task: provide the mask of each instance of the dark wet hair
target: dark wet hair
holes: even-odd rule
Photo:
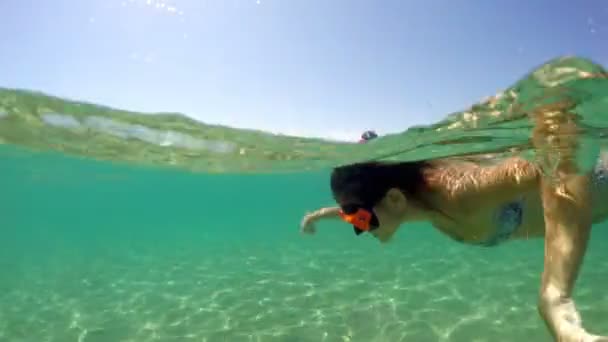
[[[424,175],[424,170],[433,166],[429,161],[397,162],[384,162],[373,161],[352,164],[334,168],[330,180],[332,192],[335,200],[339,203],[346,204],[344,202],[362,204],[369,206],[375,206],[386,194],[389,189],[394,188],[398,188],[407,196],[419,199],[420,192],[427,186]]]

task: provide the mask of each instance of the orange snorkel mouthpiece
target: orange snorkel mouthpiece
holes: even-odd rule
[[[363,231],[369,231],[371,228],[371,223],[373,215],[369,211],[365,209],[359,208],[357,211],[351,214],[347,214],[342,211],[339,212],[340,217],[346,222],[351,224],[357,228]]]

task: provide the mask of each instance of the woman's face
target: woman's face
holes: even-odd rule
[[[378,228],[371,231],[370,232],[373,236],[377,238],[380,242],[385,243],[389,241],[393,236],[401,224],[401,220],[395,215],[381,202],[378,205],[374,206],[373,210],[377,217],[378,218],[379,226]]]
[[[407,209],[407,200],[401,191],[397,189],[390,189],[379,203],[371,208],[377,219],[378,223],[378,227],[369,231],[369,232],[381,242],[385,243],[389,241],[395,233],[403,221],[404,215]],[[342,208],[349,206],[357,206],[357,201],[346,201],[339,204]]]

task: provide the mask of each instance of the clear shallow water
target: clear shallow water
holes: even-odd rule
[[[0,341],[464,341],[551,341],[535,310],[543,253],[543,240],[519,241],[488,249],[457,244],[426,226],[406,226],[392,243],[383,246],[368,238],[356,238],[346,226],[338,223],[322,224],[316,237],[300,237],[297,225],[302,212],[329,201],[325,173],[270,175],[198,175],[165,170],[153,170],[63,157],[58,155],[34,154],[5,147],[0,149],[2,238],[0,242]],[[596,226],[576,295],[587,326],[593,331],[606,331],[608,312],[608,257],[608,227]]]
[[[588,60],[574,57],[553,59],[533,69],[510,87],[461,111],[450,114],[442,121],[423,127],[412,127],[401,133],[384,136],[367,144],[356,144],[298,137],[281,136],[262,132],[205,124],[177,113],[158,113],[154,115],[133,112],[59,98],[25,90],[0,89],[0,139],[0,143],[20,146],[39,151],[59,151],[66,154],[110,161],[130,162],[137,165],[156,166],[206,173],[271,173],[316,171],[342,164],[371,159],[390,160],[413,160],[485,153],[516,154],[534,159],[534,152],[531,148],[530,139],[533,119],[560,106],[559,110],[575,116],[591,145],[605,145],[608,134],[608,116],[604,115],[608,106],[608,73],[603,67]],[[591,156],[591,165],[595,159],[590,152],[584,154]]]
[[[283,136],[202,124],[177,114],[144,115],[22,91],[0,88],[0,341],[484,341],[551,341],[535,309],[543,259],[543,240],[513,242],[489,249],[457,244],[426,226],[406,226],[391,245],[383,245],[364,237],[356,238],[348,227],[339,223],[325,223],[316,237],[301,237],[298,232],[299,219],[308,210],[331,203],[326,169],[337,164],[372,158],[405,160],[497,152],[535,156],[530,147],[531,118],[545,105],[559,104],[578,119],[588,146],[607,145],[608,73],[588,60],[569,58],[554,60],[535,69],[510,88],[434,125],[414,128],[361,145]],[[588,330],[608,334],[608,257],[608,227],[598,226],[594,231],[576,294]],[[594,148],[583,150],[581,162],[595,161]]]

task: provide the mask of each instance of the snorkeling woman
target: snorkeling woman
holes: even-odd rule
[[[605,221],[608,217],[608,151],[601,151],[593,170],[581,170],[576,162],[577,134],[576,119],[557,106],[532,115],[535,126],[531,141],[537,153],[538,163],[515,157],[507,158],[491,164],[445,159],[404,162],[363,162],[335,168],[331,175],[330,185],[337,206],[320,209],[305,216],[301,224],[302,233],[315,233],[314,223],[323,218],[340,218],[353,225],[356,234],[369,233],[382,242],[387,242],[404,222],[429,222],[440,231],[457,241],[480,246],[495,246],[512,239],[545,238],[544,269],[542,275],[538,306],[539,312],[556,341],[608,341],[607,337],[592,335],[584,329],[572,295],[579,269],[583,260],[592,224]]]

